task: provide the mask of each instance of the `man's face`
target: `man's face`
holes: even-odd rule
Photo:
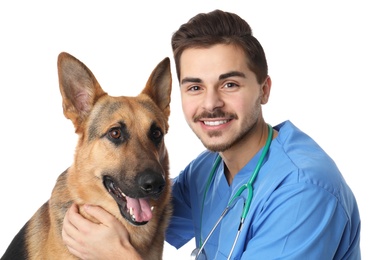
[[[245,139],[259,127],[259,123],[262,119],[261,104],[265,104],[268,100],[270,85],[269,77],[264,83],[259,84],[254,73],[248,68],[245,56],[242,50],[232,45],[217,44],[209,48],[193,48],[185,50],[181,57],[181,69],[180,87],[183,111],[188,124],[208,150],[222,152],[234,146],[239,145],[241,140]]]

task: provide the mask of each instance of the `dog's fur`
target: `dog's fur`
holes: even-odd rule
[[[137,97],[110,97],[100,86],[92,72],[81,62],[69,54],[61,53],[58,57],[58,72],[60,89],[63,100],[63,109],[65,117],[71,120],[79,137],[73,164],[63,173],[58,178],[50,199],[36,212],[15,237],[1,259],[73,259],[64,244],[61,234],[64,215],[72,203],[99,205],[117,218],[127,228],[131,242],[144,259],[162,259],[164,235],[171,214],[169,168],[168,155],[164,141],[164,137],[168,130],[168,119],[170,112],[170,98],[172,81],[169,57],[162,60],[152,72],[142,92]],[[79,207],[80,213],[89,220],[95,221]],[[134,217],[130,215],[129,208],[133,208]],[[144,207],[153,207],[152,213],[148,210]]]

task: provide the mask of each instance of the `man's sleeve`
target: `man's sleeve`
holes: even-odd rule
[[[248,242],[244,247],[244,251],[241,259],[343,259],[350,246],[350,242],[355,239],[351,230],[349,218],[336,197],[320,187],[310,184],[301,184],[303,183],[284,187],[274,192],[263,209],[252,220],[252,226],[248,235],[250,238]]]

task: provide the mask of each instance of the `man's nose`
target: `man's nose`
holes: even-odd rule
[[[218,90],[212,89],[207,89],[207,90],[204,96],[203,104],[203,108],[207,111],[212,111],[216,109],[217,108],[221,108],[224,104],[221,94],[221,93],[218,92]]]

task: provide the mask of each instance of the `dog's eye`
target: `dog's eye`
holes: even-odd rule
[[[121,130],[118,128],[113,128],[115,129],[111,129],[109,133],[110,137],[114,139],[119,139],[121,136]]]
[[[130,136],[129,132],[127,131],[126,126],[123,122],[119,122],[119,126],[117,126],[113,127],[106,132],[105,137],[116,145],[120,145],[125,142],[129,140]]]
[[[158,147],[161,143],[163,139],[164,135],[164,133],[161,129],[161,128],[156,125],[154,122],[150,128],[148,135],[149,139],[153,142],[156,147]]]
[[[156,129],[152,131],[152,136],[154,140],[157,140],[161,138],[162,136],[162,132],[158,129]]]

